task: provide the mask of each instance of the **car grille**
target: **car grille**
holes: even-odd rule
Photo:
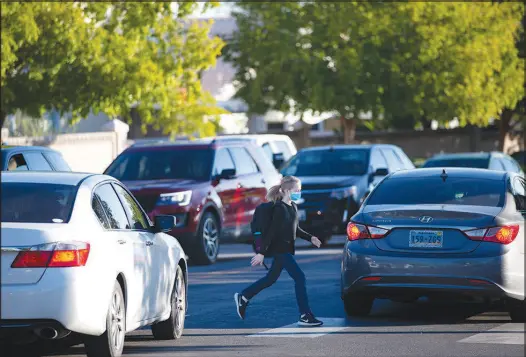
[[[137,200],[141,205],[143,208],[147,213],[151,212],[155,208],[159,195],[138,195],[136,194],[135,196]]]

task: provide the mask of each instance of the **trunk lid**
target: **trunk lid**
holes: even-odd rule
[[[37,283],[45,272],[46,268],[12,268],[11,265],[20,251],[38,245],[60,241],[68,240],[71,236],[67,224],[42,224],[20,223],[2,223],[1,232],[1,285],[10,285],[33,284]]]
[[[469,239],[462,231],[491,226],[502,209],[498,207],[443,205],[437,205],[407,206],[378,206],[365,207],[363,214],[364,224],[389,229],[389,233],[383,239],[374,239],[373,241],[380,250],[393,252],[434,254],[447,253],[468,253],[477,249],[481,242]]]

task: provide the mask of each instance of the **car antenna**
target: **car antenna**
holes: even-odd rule
[[[440,176],[442,179],[444,183],[448,177],[448,176],[445,169],[443,169],[443,171],[441,175]]]

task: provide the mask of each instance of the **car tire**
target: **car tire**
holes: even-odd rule
[[[87,357],[118,357],[122,355],[124,345],[126,326],[125,328],[126,314],[126,310],[123,292],[119,283],[116,280],[115,283],[111,299],[106,318],[106,330],[101,336],[85,336],[84,343]]]
[[[520,323],[525,323],[526,321],[526,300],[522,300],[512,299],[510,298],[507,302],[507,306],[510,317],[513,322]]]
[[[189,253],[190,259],[197,265],[210,265],[216,262],[219,251],[219,243],[220,229],[216,216],[210,212],[205,212],[202,218],[199,226],[197,235],[192,248]]]
[[[173,290],[171,296],[171,310],[169,318],[167,320],[154,324],[151,328],[154,339],[159,340],[175,340],[180,338],[183,334],[185,319],[187,298],[186,283],[183,271],[179,265],[176,270],[176,274]]]
[[[366,295],[362,295],[354,294],[350,293],[344,297],[343,301],[346,314],[351,317],[363,317],[369,315],[373,305],[374,301],[374,297]]]

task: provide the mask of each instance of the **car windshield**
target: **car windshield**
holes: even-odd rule
[[[112,163],[105,173],[122,181],[162,180],[165,179],[185,179],[203,181],[210,179],[213,153],[211,149],[188,149],[182,150],[178,149],[164,150],[144,150],[130,151],[122,154]]]
[[[457,167],[474,168],[487,169],[489,166],[489,159],[485,158],[446,158],[442,159],[432,159],[428,161],[422,166],[423,168],[442,167]]]
[[[4,223],[9,222],[32,223],[68,223],[71,214],[77,190],[76,186],[70,185],[31,183],[21,183],[3,182],[1,185],[1,221]]]
[[[424,178],[395,178],[387,179],[374,190],[367,201],[367,205],[420,205],[427,204],[450,205],[465,205],[495,207],[503,207],[505,194],[505,186],[504,181],[475,178],[457,178],[449,177],[444,181],[439,177],[434,178],[426,177]]]
[[[300,152],[287,163],[282,170],[282,174],[286,175],[301,176],[346,176],[363,175],[367,172],[369,157],[369,150],[363,149],[336,149],[332,150],[329,149],[325,150],[317,150]]]

